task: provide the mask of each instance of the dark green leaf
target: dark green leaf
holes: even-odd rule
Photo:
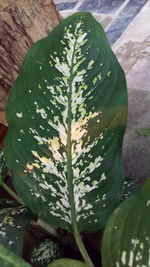
[[[6,203],[4,203],[4,207],[2,207],[3,201],[1,199],[0,204],[0,208],[1,206],[0,213],[0,243],[3,244],[9,248],[14,252],[19,255],[22,255],[22,251],[23,243],[24,233],[27,227],[29,226],[30,222],[34,217],[32,213],[25,207],[14,202],[10,201],[6,201]]]
[[[137,130],[138,135],[145,136],[150,136],[150,128],[142,128]]]
[[[53,263],[48,265],[47,267],[86,267],[86,264],[83,262],[77,260],[69,259],[62,259],[58,260]]]
[[[7,166],[6,165],[4,154],[4,152],[2,149],[0,152],[0,184],[4,183],[8,170]]]
[[[50,263],[58,259],[63,255],[62,252],[60,245],[57,243],[48,239],[45,239],[45,240],[39,243],[33,250],[31,254],[30,260],[33,266],[38,267],[45,267]]]
[[[16,255],[10,250],[3,245],[0,244],[0,267],[31,267],[31,265],[27,263],[19,257]]]
[[[120,201],[124,176],[122,160],[122,142],[125,129],[127,113],[127,92],[124,73],[120,66],[109,45],[102,27],[89,13],[79,12],[61,22],[51,33],[48,37],[36,43],[29,51],[23,63],[21,74],[13,86],[7,107],[7,115],[9,128],[5,143],[5,152],[8,164],[13,173],[13,180],[17,191],[27,206],[39,216],[42,220],[61,228],[74,231],[73,227],[77,223],[79,231],[89,231],[99,229],[104,227],[109,216]]]
[[[122,198],[123,200],[126,199],[132,195],[140,191],[141,190],[141,186],[142,186],[140,182],[141,182],[140,179],[135,179],[127,178],[126,176],[123,186]]]
[[[11,208],[15,207],[15,208],[20,206],[20,203],[19,203],[15,201],[4,199],[0,199],[0,210],[6,208]]]
[[[150,178],[144,186],[140,192],[132,196],[123,202],[114,212],[109,219],[104,233],[102,251],[103,267],[150,267]]]

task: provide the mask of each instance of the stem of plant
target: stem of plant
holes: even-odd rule
[[[94,267],[94,266],[87,252],[83,242],[79,231],[78,230],[77,226],[75,224],[74,229],[74,236],[79,249],[82,256],[84,260],[87,267]]]
[[[21,204],[24,205],[24,204],[21,198],[9,187],[4,183],[1,184],[1,185],[11,196]]]

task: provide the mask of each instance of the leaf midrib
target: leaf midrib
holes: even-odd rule
[[[70,204],[71,214],[71,218],[74,232],[77,226],[76,223],[76,213],[74,195],[73,177],[72,158],[72,147],[71,132],[72,114],[71,108],[72,104],[72,85],[74,76],[73,73],[73,62],[76,49],[76,45],[77,41],[75,41],[71,62],[70,71],[69,91],[68,96],[68,121],[67,142],[67,176],[69,195]]]

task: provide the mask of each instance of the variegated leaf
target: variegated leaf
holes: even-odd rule
[[[38,267],[44,267],[56,260],[62,257],[63,253],[62,254],[62,250],[59,244],[55,242],[48,239],[46,239],[42,241],[32,250],[30,258],[30,262],[31,262],[33,266]]]
[[[6,199],[0,199],[0,210],[6,208],[13,208],[14,207],[15,208],[21,205],[20,204],[20,203],[10,200]]]
[[[31,220],[36,217],[27,209],[27,208],[17,203],[10,201],[5,200],[1,200],[0,203],[0,244],[2,244],[6,246],[12,250],[12,251],[21,256],[22,254],[23,243],[24,237],[24,233],[26,229],[29,225]]]
[[[140,191],[142,186],[141,182],[139,178],[138,179],[134,179],[128,178],[126,177],[123,185],[122,196],[122,200],[126,199],[132,195]]]
[[[62,259],[58,260],[53,263],[48,265],[47,267],[86,267],[86,264],[84,262],[76,260],[71,259],[67,259],[66,257],[66,259]]]
[[[6,165],[4,154],[4,152],[2,149],[0,152],[0,184],[4,183],[8,170],[7,166]]]
[[[0,266],[3,267],[31,267],[31,265],[26,262],[22,259],[16,255],[10,250],[6,247],[4,245],[0,244]]]
[[[108,221],[104,234],[103,238],[102,253],[102,257],[103,267],[150,267],[150,178],[145,184],[141,191],[135,195],[122,202],[122,203],[113,213]]]
[[[32,209],[40,218],[53,225],[72,231],[76,223],[80,231],[90,231],[104,227],[108,217],[120,201],[124,175],[122,160],[122,142],[125,129],[127,113],[127,93],[124,73],[110,48],[104,32],[101,26],[89,13],[79,12],[61,22],[46,38],[36,43],[29,51],[23,63],[21,74],[13,86],[7,107],[7,116],[9,128],[5,143],[5,153],[8,164],[13,173],[13,179],[16,190],[28,207]]]

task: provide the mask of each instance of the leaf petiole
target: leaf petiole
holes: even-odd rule
[[[24,203],[20,197],[9,187],[4,183],[0,183],[0,184],[13,198],[21,204],[24,205]]]
[[[94,266],[87,252],[83,242],[79,231],[78,230],[77,225],[74,225],[74,236],[79,249],[82,256],[87,266],[88,267],[94,267]]]

